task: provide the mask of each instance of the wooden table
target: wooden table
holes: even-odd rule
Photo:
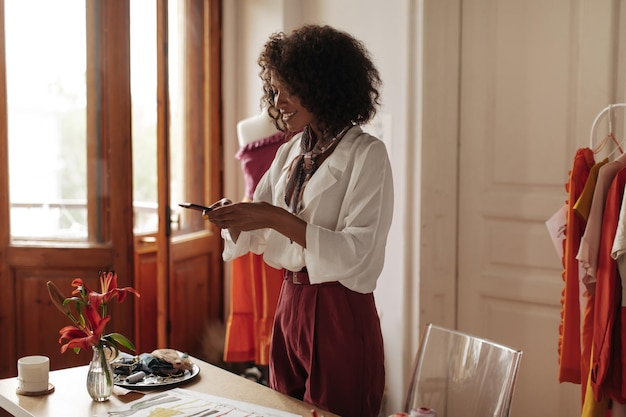
[[[15,377],[0,380],[0,407],[17,417],[74,417],[94,416],[142,397],[143,393],[132,392],[121,396],[112,395],[108,401],[100,403],[92,401],[87,392],[86,385],[87,365],[50,372],[49,381],[55,388],[53,393],[43,396],[25,396],[16,394],[17,381]],[[192,380],[179,387],[186,389],[290,412],[305,417],[311,417],[312,406],[215,366],[194,358],[193,360],[200,368],[199,374]],[[319,416],[339,417],[329,412],[317,410]]]

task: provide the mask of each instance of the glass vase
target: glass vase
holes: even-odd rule
[[[93,347],[93,356],[89,366],[86,385],[89,394],[94,401],[100,402],[107,401],[112,394],[113,386],[113,369],[105,354],[103,346],[98,345]]]

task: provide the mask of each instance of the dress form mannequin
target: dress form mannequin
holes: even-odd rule
[[[262,255],[249,253],[233,260],[232,264],[230,301],[231,309],[227,323],[224,356],[224,362],[247,362],[261,371],[262,379],[266,377],[274,315],[283,279],[283,271],[272,268],[263,261]],[[250,201],[260,178],[269,167],[278,148],[286,141],[288,136],[276,128],[265,108],[261,113],[242,120],[237,125],[238,140],[240,147],[235,157],[241,162],[246,188],[243,201]]]
[[[235,157],[241,161],[246,187],[245,194],[242,201],[250,201],[258,182],[263,174],[269,167],[278,148],[290,137],[283,132],[277,129],[266,108],[264,108],[261,113],[242,120],[237,125],[237,134],[240,147]]]
[[[237,132],[239,144],[242,147],[261,139],[266,138],[280,131],[275,126],[266,109],[264,108],[260,114],[241,120],[237,125]]]

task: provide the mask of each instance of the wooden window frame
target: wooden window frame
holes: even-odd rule
[[[130,86],[130,21],[129,0],[103,0],[87,1],[87,26],[97,31],[87,30],[87,103],[87,171],[88,238],[86,242],[11,242],[8,158],[6,59],[4,24],[5,16],[4,0],[0,0],[0,168],[0,287],[0,333],[8,343],[3,343],[3,354],[0,358],[0,378],[15,375],[17,358],[29,354],[45,354],[51,356],[51,368],[56,369],[84,363],[89,357],[69,354],[60,355],[56,344],[58,323],[68,324],[49,302],[45,280],[59,281],[64,289],[73,277],[82,276],[97,289],[97,272],[105,267],[118,272],[120,286],[134,285],[134,256],[132,174],[132,142]],[[201,69],[195,76],[200,80],[201,93],[197,100],[202,103],[203,122],[195,126],[203,157],[201,190],[197,190],[203,200],[217,199],[221,193],[221,113],[220,44],[221,4],[221,0],[186,0],[191,12],[200,12],[203,36],[198,48],[205,51],[198,62]],[[133,299],[115,306],[110,325],[117,332],[133,335],[135,323],[128,318],[135,316]],[[38,334],[40,323],[32,323],[21,312],[27,302],[36,307],[38,315],[45,318],[47,335]],[[220,294],[220,300],[210,307],[211,314],[218,316],[222,313],[221,287],[222,279],[221,275],[210,282],[212,294]],[[171,290],[166,272],[161,272],[164,284],[159,284],[163,293]],[[163,135],[168,126],[165,116],[158,128],[158,135]],[[158,245],[165,245],[171,236],[168,231]],[[158,315],[168,314],[166,303]],[[212,277],[221,268],[213,264]],[[158,201],[167,207],[169,201]],[[159,0],[160,5],[166,4],[165,0]],[[169,229],[169,216],[165,220]],[[158,254],[168,253],[167,248]]]

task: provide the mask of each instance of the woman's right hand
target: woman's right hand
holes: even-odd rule
[[[250,231],[265,228],[271,228],[305,247],[306,223],[294,215],[283,209],[265,202],[248,202],[232,203],[233,202],[220,205],[216,203],[216,207],[206,213],[206,218],[221,229],[228,229],[235,242],[241,231]]]
[[[219,216],[217,218],[214,216],[210,216],[210,213],[223,207],[229,205],[233,204],[231,200],[227,198],[223,198],[209,205],[209,210],[204,210],[202,214],[204,219],[208,220],[216,226],[222,229],[228,228],[232,238],[236,242],[237,239],[240,233],[240,230],[236,230],[231,227],[227,226],[223,221],[218,220]]]
[[[266,203],[261,203],[243,202],[233,203],[229,200],[223,199],[210,206],[211,210],[205,212],[205,217],[219,228],[240,231],[247,231],[270,227],[269,221],[272,217],[272,212],[276,207]]]

